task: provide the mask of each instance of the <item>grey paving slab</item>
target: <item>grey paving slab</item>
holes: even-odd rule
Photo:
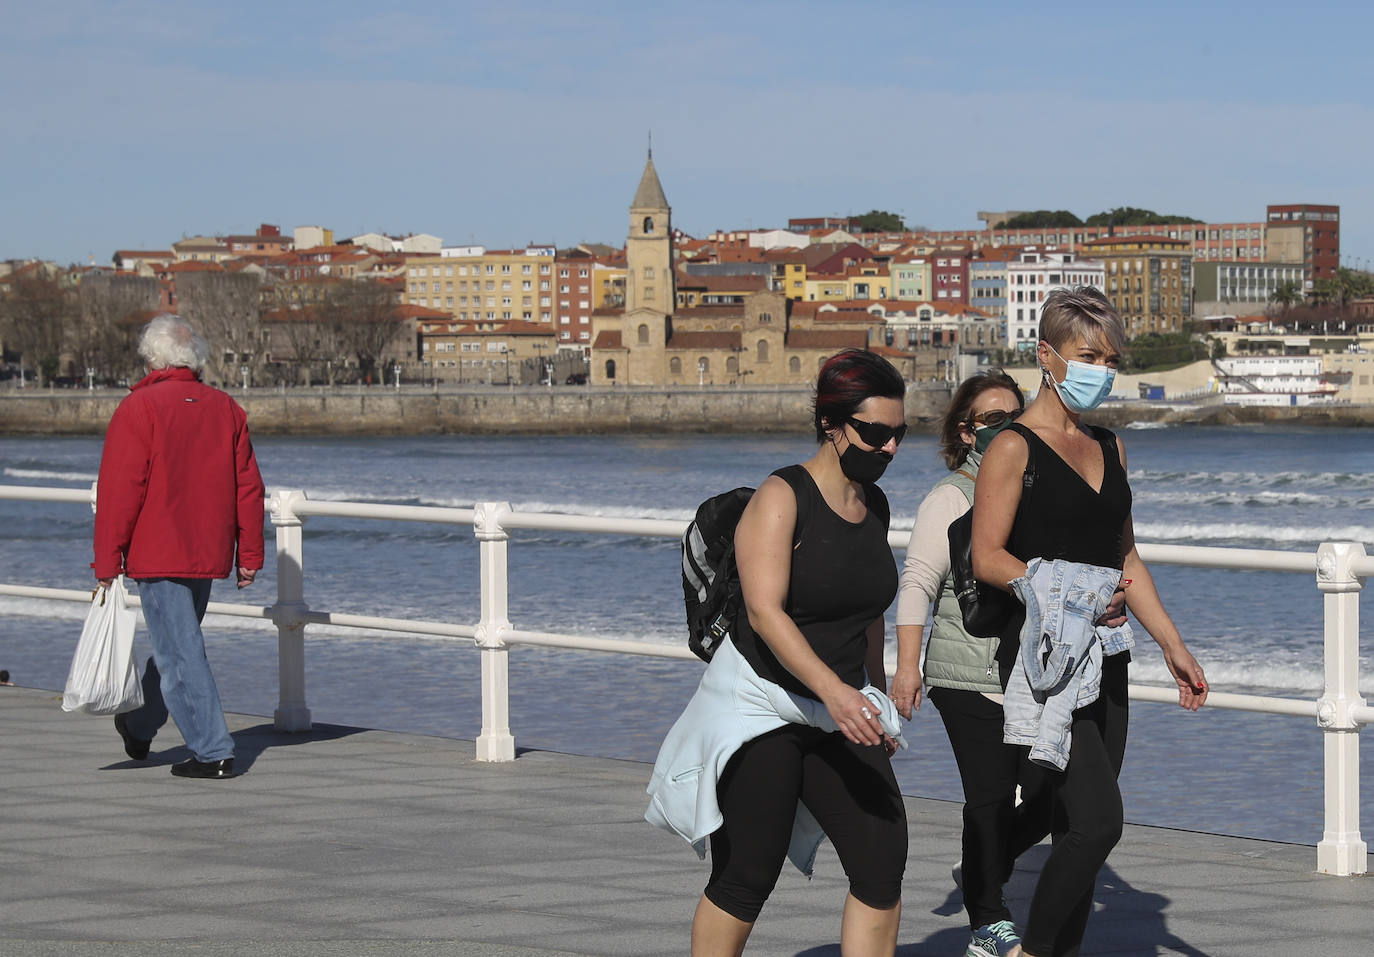
[[[504,766],[478,763],[469,741],[329,726],[298,735],[277,734],[261,716],[229,716],[245,775],[223,783],[172,778],[167,767],[187,753],[170,725],[147,763],[125,760],[109,719],[62,714],[52,692],[0,688],[0,767],[0,955],[20,957],[195,954],[204,957],[369,957],[384,954],[508,957],[686,954],[691,912],[709,869],[681,841],[642,823],[647,765],[526,750]],[[1317,876],[1314,848],[1131,825],[1101,877],[1083,954],[1368,954],[1374,947],[1374,880]],[[907,799],[911,842],[899,955],[962,954],[968,933],[948,866],[959,854],[959,807],[946,802]],[[750,941],[749,955],[836,956],[844,878],[828,846],[812,881],[786,869]],[[1023,917],[1047,848],[1025,854],[1006,890],[1013,912]]]

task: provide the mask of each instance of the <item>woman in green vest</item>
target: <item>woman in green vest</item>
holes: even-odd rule
[[[960,881],[972,933],[966,955],[1006,955],[1019,947],[1019,937],[1001,892],[1017,856],[1048,834],[1049,818],[1046,803],[1031,796],[1018,807],[1014,796],[1019,782],[1028,796],[1038,772],[1020,757],[1020,749],[1003,743],[1002,690],[995,657],[999,639],[972,637],[964,629],[950,574],[947,526],[971,507],[975,480],[982,454],[994,436],[1021,413],[1025,401],[1015,381],[999,369],[966,379],[956,391],[941,428],[941,452],[952,474],[938,482],[919,507],[902,574],[897,609],[898,661],[890,696],[905,719],[921,704],[924,682],[945,726],[958,765],[965,795],[962,862],[955,869],[955,881]],[[923,673],[921,663],[925,624],[933,614]]]

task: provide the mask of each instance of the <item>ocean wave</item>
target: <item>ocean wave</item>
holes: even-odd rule
[[[1354,490],[1374,490],[1374,473],[1368,473],[1297,471],[1293,470],[1273,472],[1147,469],[1130,469],[1129,476],[1132,487],[1146,483],[1159,483],[1173,486],[1182,485],[1222,486],[1234,488],[1258,488],[1271,490],[1293,486],[1341,491]]]
[[[1133,490],[1133,501],[1137,504],[1145,503],[1188,508],[1212,506],[1261,507],[1279,507],[1288,506],[1334,508],[1362,507],[1374,503],[1374,499],[1364,498],[1350,501],[1334,495],[1300,491],[1289,491],[1210,489],[1187,491],[1158,490],[1148,488],[1141,490]]]
[[[14,478],[48,480],[89,483],[96,481],[98,475],[90,473],[67,472],[38,469],[29,469],[6,467],[3,471],[4,475]]]
[[[1231,542],[1282,545],[1315,545],[1330,541],[1348,541],[1374,545],[1374,527],[1350,525],[1311,525],[1289,526],[1242,522],[1233,523],[1215,522],[1196,523],[1186,522],[1157,522],[1147,521],[1135,523],[1136,540],[1144,542],[1200,543]]]

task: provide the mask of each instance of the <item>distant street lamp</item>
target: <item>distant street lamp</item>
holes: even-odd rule
[[[249,367],[245,364],[241,366],[242,386],[243,390],[247,390],[249,383]]]
[[[94,369],[88,366],[85,371],[88,382],[88,390],[93,391],[93,383]]]

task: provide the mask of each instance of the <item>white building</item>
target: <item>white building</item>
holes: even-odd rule
[[[1213,363],[1218,373],[1213,382],[1227,404],[1283,406],[1299,406],[1330,402],[1340,387],[1323,375],[1323,356],[1254,356],[1218,359]]]
[[[1026,251],[1007,263],[1006,282],[1007,348],[1034,349],[1039,337],[1038,327],[1040,307],[1049,291],[1057,287],[1092,286],[1105,291],[1105,266],[1099,262],[1080,258],[1077,253],[1065,251]]]
[[[442,248],[442,238],[428,234],[413,234],[402,237],[395,237],[377,233],[367,233],[352,237],[350,241],[353,245],[364,246],[383,253],[398,252],[421,254],[439,254]]]

